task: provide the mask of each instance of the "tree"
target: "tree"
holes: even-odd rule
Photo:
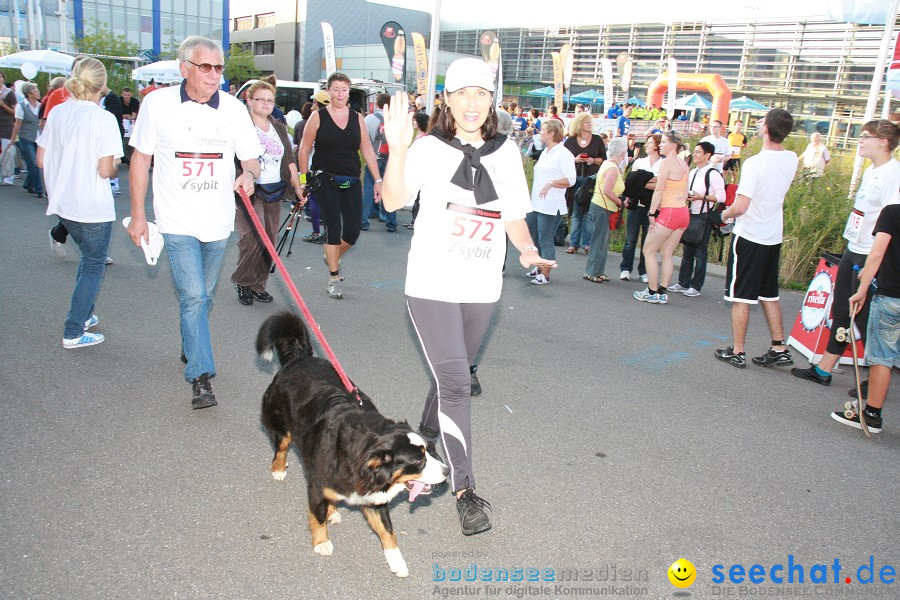
[[[252,52],[240,45],[232,45],[228,53],[225,63],[225,77],[235,83],[239,85],[251,79],[255,79],[259,77],[260,73],[255,64]]]
[[[163,35],[168,39],[158,56],[158,60],[175,60],[178,56],[178,50],[182,41],[183,40],[176,39],[174,30],[168,29],[163,32]]]
[[[107,84],[109,88],[117,91],[124,87],[129,87],[133,83],[131,72],[136,65],[127,58],[139,56],[139,48],[137,44],[128,41],[125,36],[112,33],[106,24],[94,19],[87,26],[92,32],[75,41],[78,52],[83,54],[94,55],[103,63],[107,71]]]

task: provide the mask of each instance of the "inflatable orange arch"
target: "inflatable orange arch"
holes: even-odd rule
[[[711,119],[720,121],[724,124],[728,124],[728,117],[732,93],[720,75],[716,74],[684,74],[678,73],[676,77],[676,84],[679,91],[683,89],[690,90],[706,90],[713,96],[713,102],[711,110]],[[668,88],[668,75],[664,73],[657,78],[648,88],[647,101],[657,107],[662,107],[664,95]]]

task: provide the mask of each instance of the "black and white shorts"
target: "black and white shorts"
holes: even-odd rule
[[[781,244],[773,245],[764,245],[752,242],[738,236],[733,236],[726,277],[726,290],[724,298],[726,301],[756,304],[760,301],[775,301],[779,299],[779,269]]]

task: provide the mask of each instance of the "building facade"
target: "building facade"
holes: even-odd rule
[[[114,34],[123,36],[130,42],[135,43],[147,60],[155,60],[161,52],[174,48],[187,36],[200,34],[228,45],[227,32],[222,23],[228,22],[228,0],[37,0],[29,3],[24,0],[1,0],[0,5],[0,44],[14,51],[32,48],[74,52],[75,40],[93,31],[95,22],[104,25]]]
[[[430,30],[430,15],[425,12],[395,8],[362,0],[238,0],[231,0],[231,11],[229,24],[231,43],[240,44],[253,52],[256,65],[264,74],[274,73],[278,79],[301,81],[317,81],[325,75],[324,58],[324,45],[321,22],[329,22],[333,27],[336,46],[352,46],[380,44],[380,28],[386,21],[393,20],[399,22],[407,32],[418,31],[426,33]],[[337,68],[342,71],[342,59]]]
[[[586,26],[545,30],[516,28],[497,30],[501,43],[505,94],[529,104],[528,90],[552,83],[553,75],[551,53],[566,43],[572,44],[574,56],[573,92],[595,87],[602,92],[601,58],[609,58],[614,62],[619,53],[628,52],[634,60],[633,80],[628,95],[645,99],[648,86],[665,70],[669,56],[677,59],[679,73],[719,73],[730,87],[734,97],[745,95],[768,106],[785,108],[796,116],[795,133],[821,132],[838,145],[843,145],[859,133],[884,27],[831,21],[795,21],[759,20],[752,23],[705,22],[645,23],[626,25]],[[440,50],[478,55],[478,30],[442,31]],[[617,75],[615,101],[625,101]]]

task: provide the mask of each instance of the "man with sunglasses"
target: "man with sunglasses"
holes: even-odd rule
[[[192,384],[192,409],[214,407],[217,403],[209,381],[216,373],[210,338],[209,314],[226,244],[235,222],[235,193],[241,188],[250,196],[260,172],[259,158],[262,149],[249,115],[243,103],[219,89],[224,60],[222,50],[213,40],[191,35],[182,42],[178,54],[183,81],[180,86],[160,89],[145,98],[130,140],[134,151],[131,159],[130,184],[132,217],[127,231],[137,246],[150,241],[145,206],[151,157],[154,161],[153,182],[153,206],[157,225],[165,241],[175,287],[179,297],[182,340],[182,361],[186,364],[184,374],[187,381]],[[235,180],[235,157],[241,162],[242,174]]]

